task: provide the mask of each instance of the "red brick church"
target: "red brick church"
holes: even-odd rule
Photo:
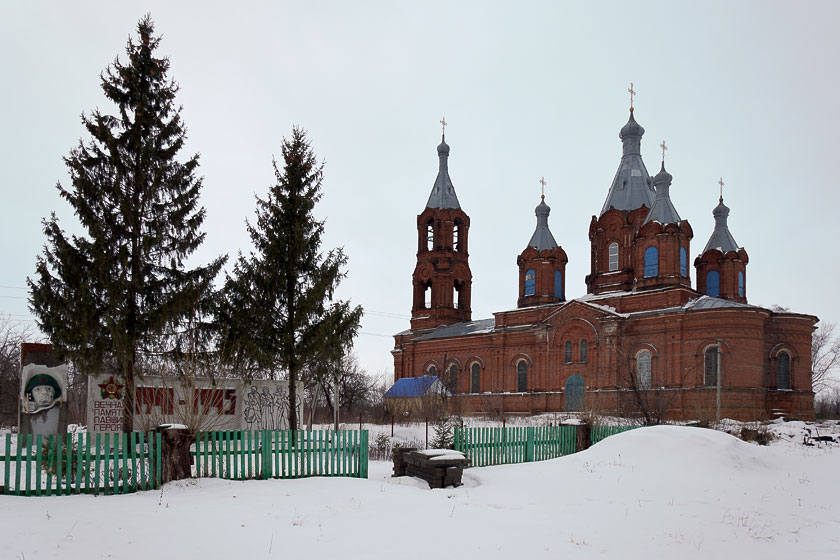
[[[728,227],[729,209],[721,198],[713,211],[715,230],[693,263],[696,281],[693,287],[688,259],[693,232],[688,220],[681,218],[668,195],[672,177],[663,167],[651,178],[639,152],[644,129],[636,122],[631,106],[629,120],[619,132],[624,151],[601,212],[590,223],[591,273],[586,277],[587,295],[567,301],[565,291],[567,255],[548,229],[549,208],[543,197],[536,209],[537,228],[516,260],[519,271],[517,309],[494,313],[493,318],[474,321],[471,316],[470,219],[459,203],[448,170],[449,147],[444,139],[438,147],[440,168],[426,206],[417,218],[417,261],[413,276],[413,299],[410,329],[395,335],[395,379],[435,375],[445,382],[465,413],[529,413],[592,410],[607,414],[644,415],[685,419],[725,417],[752,420],[781,416],[812,419],[814,412],[810,375],[811,341],[816,316],[771,310],[747,303],[747,251],[738,245]]]

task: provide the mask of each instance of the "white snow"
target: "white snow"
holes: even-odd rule
[[[791,436],[767,447],[746,443],[726,433],[698,428],[669,426],[639,429],[612,436],[584,452],[550,461],[465,470],[463,487],[432,490],[416,478],[391,478],[391,462],[372,462],[368,480],[322,478],[239,482],[205,479],[168,484],[160,490],[124,496],[0,497],[0,526],[4,527],[3,558],[60,558],[64,560],[99,558],[278,558],[289,557],[357,559],[430,557],[444,550],[454,558],[558,558],[571,553],[576,558],[764,558],[840,558],[840,447],[803,447],[796,432],[809,427],[776,424],[772,431]]]

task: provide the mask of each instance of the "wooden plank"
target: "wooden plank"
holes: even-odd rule
[[[24,440],[24,453],[26,477],[25,486],[25,495],[27,496],[31,495],[32,477],[32,459],[31,455],[32,441],[32,434],[27,434]],[[24,485],[19,483],[19,487]]]
[[[43,459],[42,454],[43,438],[42,434],[37,434],[35,441],[35,460],[36,468],[35,491],[36,497],[41,495],[42,480],[41,471],[42,473]]]
[[[81,478],[84,465],[83,451],[84,453],[83,433],[78,433],[76,438],[75,447],[71,448],[76,458],[76,469],[73,492],[78,494],[83,490],[81,489],[82,482]]]
[[[3,494],[11,494],[10,484],[11,464],[11,434],[7,433],[5,437],[4,473],[4,481]]]
[[[21,463],[20,459],[21,439],[20,435],[18,435],[15,448],[15,494],[20,496],[22,487],[21,482]]]

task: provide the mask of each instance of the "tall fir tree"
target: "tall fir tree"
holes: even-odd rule
[[[335,360],[352,341],[358,330],[363,308],[333,298],[335,289],[346,274],[342,271],[347,262],[342,247],[321,253],[321,240],[325,222],[316,220],[312,211],[322,195],[323,164],[319,164],[302,128],[293,128],[291,139],[284,139],[282,146],[283,170],[278,169],[277,161],[272,161],[276,180],[265,200],[257,196],[257,219],[255,225],[246,223],[254,248],[248,256],[240,255],[225,286],[220,322],[225,330],[224,340],[237,364],[255,367],[273,378],[285,375],[289,382],[290,430],[298,429],[297,394],[302,388],[301,378],[315,361]]]
[[[126,384],[123,430],[133,431],[134,390],[142,353],[157,335],[177,324],[208,300],[214,278],[226,260],[222,256],[206,266],[186,270],[185,261],[205,239],[199,230],[206,213],[198,204],[202,180],[197,176],[198,156],[194,155],[182,162],[177,159],[187,137],[178,106],[173,103],[179,86],[166,76],[170,65],[168,58],[154,56],[160,42],[149,14],[137,23],[137,40],[128,38],[126,63],[117,60],[100,75],[104,96],[116,105],[116,114],[102,114],[98,109],[81,119],[91,138],[86,144],[82,139],[64,160],[69,171],[72,188],[56,185],[62,197],[70,203],[87,236],[68,236],[61,228],[55,213],[43,222],[47,243],[37,260],[35,279],[29,279],[31,309],[55,348],[88,373],[97,372],[105,365],[118,369]]]

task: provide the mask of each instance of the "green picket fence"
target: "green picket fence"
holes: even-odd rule
[[[265,430],[261,431],[223,431],[199,432],[196,437],[195,449],[191,452],[194,458],[196,476],[241,480],[255,478],[259,479],[278,478],[298,478],[315,476],[368,478],[368,431],[283,431]]]
[[[47,436],[27,434],[24,438],[7,434],[5,438],[4,453],[0,459],[3,468],[2,481],[2,494],[45,496],[90,493],[94,494],[105,493],[122,494],[158,488],[160,484],[161,462],[161,434],[135,432],[130,434],[91,434],[85,433]]]
[[[598,425],[591,426],[590,437],[591,444],[594,444],[610,436],[639,427],[640,426],[620,426]]]
[[[454,435],[455,442],[454,449],[463,452],[470,461],[470,466],[483,466],[518,463],[547,460],[576,452],[576,430],[574,426],[546,426],[544,427],[521,427],[491,428],[487,427],[465,428],[456,428]]]

